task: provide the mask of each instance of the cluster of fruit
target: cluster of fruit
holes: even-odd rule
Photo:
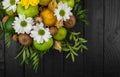
[[[37,5],[33,6],[31,5],[27,8],[26,8],[22,5],[22,0],[21,1],[21,3],[17,4],[16,11],[17,12],[14,12],[10,10],[11,11],[6,11],[6,13],[10,16],[5,16],[2,21],[3,21],[4,24],[5,22],[6,30],[7,31],[13,34],[13,39],[14,41],[18,41],[21,45],[28,46],[32,44],[33,44],[33,45],[36,49],[41,51],[45,51],[49,49],[53,46],[54,43],[55,44],[59,42],[60,42],[60,41],[65,39],[67,34],[67,29],[65,28],[73,28],[75,26],[76,20],[74,15],[69,15],[69,16],[65,21],[63,20],[58,20],[54,13],[55,9],[58,7],[58,3],[63,2],[61,3],[66,3],[68,7],[73,8],[74,6],[74,0],[56,0],[58,1],[54,0],[39,0],[39,3]],[[34,18],[32,26],[36,26],[34,25],[38,23],[43,23],[45,28],[49,28],[49,30],[50,34],[54,37],[49,38],[49,40],[45,42],[45,41],[42,43],[40,43],[35,40],[34,41],[32,37],[31,37],[29,33],[17,33],[17,31],[13,27],[12,23],[13,24],[17,18],[14,18],[19,15],[20,14],[21,14],[25,15],[26,19],[28,16],[28,18],[30,17]],[[58,13],[62,12],[63,11],[63,13],[67,13],[64,10],[65,9],[61,9]],[[54,48],[59,50],[61,51],[61,49],[58,49],[54,44],[54,47]],[[54,38],[55,42],[53,40]],[[11,1],[13,0],[9,0]]]

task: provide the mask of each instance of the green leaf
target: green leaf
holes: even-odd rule
[[[66,60],[70,55],[71,53],[68,53],[66,57]]]
[[[82,48],[86,50],[88,50],[88,47],[84,45],[82,45]]]
[[[73,54],[71,52],[71,56],[73,63],[75,60],[75,58]]]
[[[37,53],[38,52],[34,52],[32,55],[31,62],[32,60],[32,65],[34,70],[37,71],[39,63],[39,57]]]
[[[75,47],[79,46],[81,43],[82,42],[76,42],[74,46]]]
[[[67,48],[62,48],[62,50],[67,52],[71,50]]]
[[[88,41],[83,38],[79,38],[79,39],[82,43],[86,43]]]
[[[79,56],[77,55],[79,54],[74,51],[71,52],[76,56]]]
[[[3,26],[4,26],[2,22],[0,20],[0,28],[3,32],[4,28]]]
[[[72,40],[73,36],[72,33],[69,38],[69,40]]]
[[[30,57],[30,53],[28,48],[26,48],[26,55],[28,59]]]
[[[2,2],[0,2],[0,17],[2,17],[6,14],[4,9],[3,8]]]
[[[30,54],[34,53],[33,52],[32,48],[30,46],[29,48]]]
[[[20,58],[20,56],[23,52],[24,51],[20,51],[15,58],[16,60],[19,56]]]
[[[8,48],[10,47],[11,43],[11,37],[12,35],[8,33],[5,33],[5,43]]]
[[[1,34],[0,33],[0,37],[1,39],[4,35],[4,34],[0,32]]]
[[[36,53],[33,53],[31,57],[32,58],[34,58],[36,55]]]
[[[78,39],[74,36],[73,35],[73,40],[76,41]]]
[[[22,59],[23,57],[21,64],[23,64],[24,63],[26,59],[26,54],[24,50],[23,52],[23,54]]]
[[[75,36],[82,34],[79,32],[72,32],[73,35],[77,35]]]

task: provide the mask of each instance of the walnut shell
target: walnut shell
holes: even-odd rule
[[[51,35],[53,35],[57,34],[58,31],[56,27],[50,27],[50,31]]]
[[[16,34],[15,33],[12,37],[12,38],[14,41],[18,41],[18,35]]]
[[[32,42],[32,37],[31,39],[30,35],[26,34],[20,34],[18,39],[20,44],[25,46],[29,46]]]
[[[43,17],[37,16],[34,18],[36,23],[38,23],[42,22],[42,18]]]
[[[68,19],[65,21],[64,22],[64,26],[67,28],[73,28],[74,27],[76,23],[76,19],[75,16],[70,16],[70,19]]]

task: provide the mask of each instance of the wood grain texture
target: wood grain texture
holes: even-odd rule
[[[89,9],[88,10],[88,17],[90,24],[87,26],[85,26],[85,38],[87,38],[88,42],[87,44],[89,49],[89,51],[85,53],[84,58],[84,77],[103,77],[103,58],[104,42],[103,44],[104,40],[103,38],[104,33],[103,35],[104,29],[104,8],[103,10],[104,6],[103,8],[104,4],[104,0],[85,0],[85,8]]]
[[[33,69],[33,67],[32,69],[29,65],[25,64],[25,70],[24,68],[25,72],[24,70],[25,74],[25,77],[43,77],[43,59],[44,58],[40,59],[39,63],[39,67],[36,73]]]
[[[58,52],[59,51],[52,50],[51,51],[47,53],[44,57],[44,66],[43,64],[44,70],[44,75],[42,76],[47,77],[63,77],[63,54]]]
[[[5,48],[4,39],[0,39],[0,77],[120,77],[120,0],[81,0],[84,1],[85,7],[88,11],[88,17],[90,24],[85,26],[85,25],[80,22],[80,20],[77,20],[77,25],[75,29],[73,30],[77,31],[81,31],[82,32],[82,36],[86,38],[88,41],[87,45],[89,49],[89,51],[84,51],[83,53],[79,52],[79,57],[76,57],[76,60],[73,64],[71,60],[72,59],[65,59],[65,53],[59,53],[58,51],[52,50],[50,51],[46,54],[44,56],[40,61],[38,72],[36,73],[27,65],[23,65],[23,66],[18,63],[20,62],[14,59],[18,52],[17,44],[18,46],[18,44],[12,41],[12,44],[10,48]]]
[[[105,40],[104,38],[105,42],[105,56],[104,54],[105,58],[104,63],[105,73],[105,77],[120,77],[120,0],[105,0]]]
[[[0,39],[0,77],[4,77],[5,76],[5,72],[4,63],[5,65],[4,60],[4,39]]]
[[[10,48],[6,48],[5,51],[5,69],[6,67],[5,72],[6,76],[4,77],[24,77],[24,70],[22,65],[20,65],[20,64],[15,58],[16,54],[17,56],[18,51],[19,51],[17,47],[19,45],[11,40],[12,42],[12,46],[11,44]]]

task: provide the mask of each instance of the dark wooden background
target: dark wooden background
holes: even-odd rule
[[[5,48],[4,41],[4,39],[1,39],[0,42],[0,77],[120,77],[120,0],[84,0],[84,7],[88,9],[88,18],[90,22],[91,23],[87,26],[82,25],[82,23],[79,23],[79,19],[77,22],[78,28],[77,26],[76,31],[80,31],[82,32],[84,37],[88,40],[87,46],[89,47],[89,51],[82,53],[80,53],[80,56],[76,58],[76,59],[75,63],[72,63],[71,60],[65,60],[64,57],[64,53],[60,54],[56,51],[52,51],[46,54],[43,59],[40,60],[40,69],[39,69],[37,74],[36,74],[26,65],[21,66],[18,62],[18,61],[14,59],[14,58],[18,52],[17,51],[17,44],[13,42],[12,46],[9,48]]]

